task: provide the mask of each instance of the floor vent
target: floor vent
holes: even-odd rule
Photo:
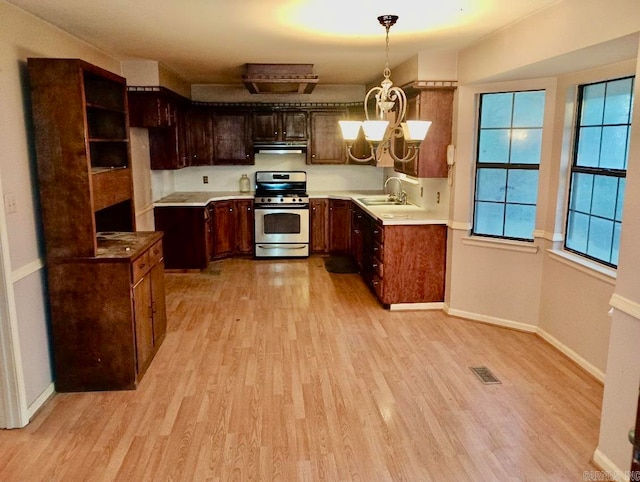
[[[491,371],[486,367],[483,366],[479,367],[470,367],[470,368],[480,380],[484,384],[501,384],[501,381],[493,375]]]

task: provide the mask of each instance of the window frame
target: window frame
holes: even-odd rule
[[[542,160],[543,144],[541,136],[540,149],[540,158],[538,163],[516,163],[508,162],[504,163],[486,162],[480,162],[481,129],[483,99],[485,95],[508,94],[513,94],[511,125],[507,128],[511,131],[518,129],[534,129],[539,130],[542,136],[544,132],[544,122],[546,114],[548,88],[544,87],[513,90],[488,91],[478,93],[478,101],[476,109],[475,148],[475,155],[474,186],[473,191],[470,235],[474,237],[480,237],[494,239],[530,243],[535,242],[535,219],[537,215],[539,187],[539,175],[536,190],[536,196],[534,220],[534,228],[531,234],[531,238],[525,238],[503,235],[489,234],[476,231],[476,225],[477,203],[482,201],[477,199],[478,191],[478,179],[479,171],[483,169],[499,169],[504,170],[508,184],[509,171],[536,170],[539,174]],[[515,93],[540,92],[544,93],[543,113],[541,126],[533,128],[529,127],[513,127],[513,110],[515,106]],[[503,234],[505,230],[507,211],[506,206],[511,205],[517,205],[532,206],[528,203],[507,202],[507,192],[505,192],[505,201],[495,203],[504,206],[502,224]]]
[[[565,207],[566,211],[564,222],[564,229],[563,250],[612,269],[617,269],[617,264],[612,263],[567,246],[571,211],[588,215],[590,224],[592,218],[608,220],[613,222],[615,231],[616,216],[614,208],[613,218],[607,218],[589,213],[585,213],[571,208],[574,183],[574,173],[597,176],[604,176],[618,179],[615,197],[617,202],[619,190],[619,179],[626,179],[629,155],[629,138],[625,147],[625,152],[627,168],[623,169],[606,168],[577,165],[579,149],[580,135],[582,112],[585,87],[601,84],[605,84],[605,99],[607,84],[621,80],[632,79],[629,123],[605,124],[604,120],[597,126],[602,128],[606,126],[628,126],[628,137],[632,126],[632,113],[634,106],[634,97],[635,75],[626,75],[619,77],[577,84],[574,120],[572,128],[572,148],[568,176],[568,187]],[[610,253],[614,246],[613,241],[614,234],[612,232],[612,240],[610,248]],[[591,197],[591,206],[593,203],[593,191]],[[622,227],[622,216],[619,223]],[[587,230],[587,246],[588,244],[588,234]]]

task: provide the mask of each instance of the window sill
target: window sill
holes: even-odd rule
[[[615,285],[617,274],[616,270],[608,267],[603,266],[597,263],[574,254],[562,250],[554,249],[548,249],[547,251],[552,259],[571,267],[588,275],[605,282],[611,285]]]
[[[536,254],[539,250],[538,246],[530,242],[509,240],[504,239],[480,237],[478,236],[470,236],[461,239],[464,245],[481,247],[520,252],[530,254]]]

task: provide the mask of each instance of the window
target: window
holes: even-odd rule
[[[476,182],[474,204],[474,217],[472,234],[532,241],[535,224],[535,217],[538,187],[538,175],[541,151],[542,128],[544,113],[545,91],[525,91],[523,92],[489,93],[481,95],[476,163]]]
[[[579,86],[578,92],[578,108],[572,164],[565,244],[566,249],[613,267],[617,267],[628,154],[633,98],[633,77]]]

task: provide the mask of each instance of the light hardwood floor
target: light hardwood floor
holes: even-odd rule
[[[0,432],[0,481],[65,480],[280,480],[439,481],[582,480],[583,471],[596,469],[589,461],[597,443],[603,387],[545,342],[533,335],[448,317],[441,312],[391,312],[383,310],[356,275],[326,273],[321,257],[304,260],[226,260],[212,264],[208,274],[166,274],[168,335],[137,391],[59,394],[52,398],[25,429]],[[503,383],[483,386],[471,371],[470,366],[487,366]]]

